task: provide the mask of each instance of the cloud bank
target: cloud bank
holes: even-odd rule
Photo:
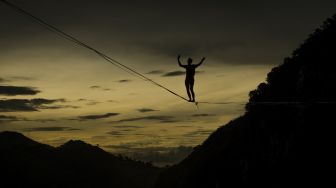
[[[40,93],[40,91],[34,88],[30,87],[13,86],[0,86],[0,95],[10,96],[23,95],[35,95],[39,93]]]
[[[51,109],[70,108],[74,108],[74,106],[66,106],[60,105],[50,106],[50,104],[53,104],[59,102],[65,102],[65,100],[63,99],[56,99],[54,100],[39,98],[35,99],[10,99],[0,100],[0,112],[26,112],[37,111],[40,109]]]
[[[110,117],[119,115],[119,113],[105,113],[107,114],[96,115],[92,115],[80,116],[79,115],[78,120],[83,121],[94,120],[105,119]]]

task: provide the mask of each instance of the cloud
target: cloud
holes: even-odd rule
[[[125,79],[121,79],[123,80],[119,80],[116,82],[123,83],[131,82],[133,80]]]
[[[28,128],[22,129],[23,131],[30,132],[50,132],[65,131],[73,131],[82,130],[80,129],[69,127],[58,127],[54,126],[56,127],[50,126],[52,127],[40,127]]]
[[[200,137],[207,136],[214,132],[214,130],[208,130],[200,129],[198,130],[189,132],[184,134],[183,136],[186,137]]]
[[[144,126],[129,125],[117,125],[112,127],[115,128],[120,129],[118,128],[123,129],[133,129],[144,128]]]
[[[10,116],[0,115],[0,120],[17,120],[17,117],[15,116]]]
[[[0,77],[0,83],[4,82],[8,82],[9,81],[5,79]]]
[[[61,105],[47,106],[43,105],[38,108],[40,109],[52,109],[50,110],[54,109],[58,109],[69,108],[76,109],[81,108],[79,106],[67,105]]]
[[[173,123],[180,122],[180,120],[173,119],[171,120],[165,120],[159,121],[162,123]]]
[[[89,139],[94,140],[105,140],[109,138],[110,138],[110,136],[104,135],[96,135],[94,136],[93,136]]]
[[[21,120],[24,121],[38,122],[42,123],[51,122],[59,121],[55,119],[23,119],[25,120]]]
[[[214,116],[214,114],[208,114],[202,113],[204,114],[193,114],[192,117],[203,117]]]
[[[85,105],[89,105],[90,106],[100,104],[101,102],[94,100],[87,99],[81,98],[75,101],[78,102],[85,102]]]
[[[91,106],[96,105],[102,102],[94,101],[92,101],[85,104]]]
[[[142,113],[150,112],[156,111],[158,111],[150,108],[140,108],[142,109],[138,109],[136,110]]]
[[[36,99],[32,99],[31,102],[33,105],[39,109],[58,109],[67,108],[71,108],[76,109],[81,107],[70,105],[58,105],[48,106],[48,104],[58,103],[63,103],[68,102],[64,99],[59,99],[53,100],[47,99],[40,98]]]
[[[100,86],[92,86],[89,88],[94,89],[98,89],[102,87]]]
[[[0,115],[0,123],[6,123],[4,122],[8,123],[17,121],[32,122],[39,122],[43,123],[48,122],[53,122],[58,120],[54,119],[30,119],[22,117],[12,116],[10,116]]]
[[[93,106],[99,104],[101,102],[88,102],[90,103],[86,103],[86,105],[91,106]]]
[[[144,133],[140,133],[136,130],[138,130],[145,127],[144,126],[140,126],[124,125],[117,125],[112,127],[111,126],[112,130],[108,132],[105,133],[107,134],[115,136],[120,136],[129,135],[131,131],[132,132],[131,135],[134,136],[148,136],[148,134]]]
[[[112,89],[106,88],[105,88],[101,86],[93,85],[95,86],[91,86],[90,89],[98,89],[104,91],[109,91]]]
[[[173,72],[168,72],[162,75],[164,77],[169,77],[178,76],[185,75],[185,72],[183,71],[171,71]]]
[[[36,80],[36,78],[23,76],[13,76],[8,78],[10,79],[8,80],[13,81],[31,81]]]
[[[126,122],[141,121],[145,120],[154,121],[159,121],[163,123],[165,123],[174,121],[176,121],[172,119],[175,117],[169,116],[161,116],[151,115],[153,116],[148,116],[133,118],[129,118],[120,120],[117,122]]]
[[[24,117],[10,116],[0,115],[0,123],[2,123],[7,122],[5,123],[12,122],[20,121],[29,122],[42,122],[40,123],[50,122],[59,121],[55,119],[29,119]]]
[[[110,117],[119,115],[119,113],[105,113],[107,114],[98,115],[94,115],[80,116],[79,115],[78,120],[84,121],[89,120],[95,120],[108,118]]]
[[[39,98],[35,99],[32,99],[30,100],[32,104],[36,106],[40,106],[46,104],[51,104],[57,102],[66,102],[66,100],[64,99],[56,99],[54,100]]]
[[[3,123],[7,123],[15,121],[16,121],[20,120],[15,116],[10,116],[0,115],[0,124]]]
[[[0,95],[10,96],[23,95],[37,95],[35,94],[40,93],[40,91],[35,89],[36,88],[28,87],[12,86],[0,86]]]
[[[10,77],[5,79],[6,78],[1,78],[0,76],[0,83],[3,82],[19,81],[29,81],[36,80],[36,79],[32,77],[18,76],[14,76]]]
[[[148,74],[162,74],[165,72],[161,70],[152,70],[152,71],[145,73]]]
[[[130,132],[128,131],[123,131],[125,130],[121,131],[110,131],[106,133],[113,136],[124,136],[126,132]]]
[[[9,112],[26,111],[37,111],[37,108],[33,105],[31,101],[26,99],[13,99],[9,100],[0,100],[0,112]]]
[[[40,109],[55,109],[72,107],[74,106],[61,106],[63,105],[57,106],[48,106],[48,105],[59,102],[65,102],[65,100],[63,99],[49,100],[51,99],[36,98],[38,99],[30,99],[32,100],[26,99],[16,99],[0,100],[0,112],[22,112],[37,111]]]

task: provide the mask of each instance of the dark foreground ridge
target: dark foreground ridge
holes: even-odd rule
[[[14,188],[19,187],[50,188],[84,188],[103,187],[126,188],[152,188],[160,170],[150,165],[128,159],[122,157],[118,157],[106,152],[98,147],[90,145],[81,141],[70,141],[61,146],[56,148],[36,142],[19,133],[13,132],[0,132],[0,150],[1,172],[1,187],[8,187]]]
[[[334,185],[331,169],[334,169],[334,159],[335,138],[333,129],[335,125],[336,99],[336,16],[329,19],[306,40],[290,57],[285,59],[283,64],[273,69],[267,76],[267,83],[260,84],[256,90],[250,92],[250,100],[246,107],[246,113],[242,116],[215,131],[203,144],[199,146],[182,162],[165,170],[160,176],[155,188],[198,188],[267,187],[306,187],[310,186],[323,187]]]

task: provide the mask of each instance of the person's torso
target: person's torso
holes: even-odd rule
[[[194,65],[187,65],[186,68],[186,78],[193,79],[194,78],[196,66]]]

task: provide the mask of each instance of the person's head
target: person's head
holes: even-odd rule
[[[188,62],[187,60],[189,66],[190,65],[191,65],[193,60],[191,59],[193,58],[188,58]]]

